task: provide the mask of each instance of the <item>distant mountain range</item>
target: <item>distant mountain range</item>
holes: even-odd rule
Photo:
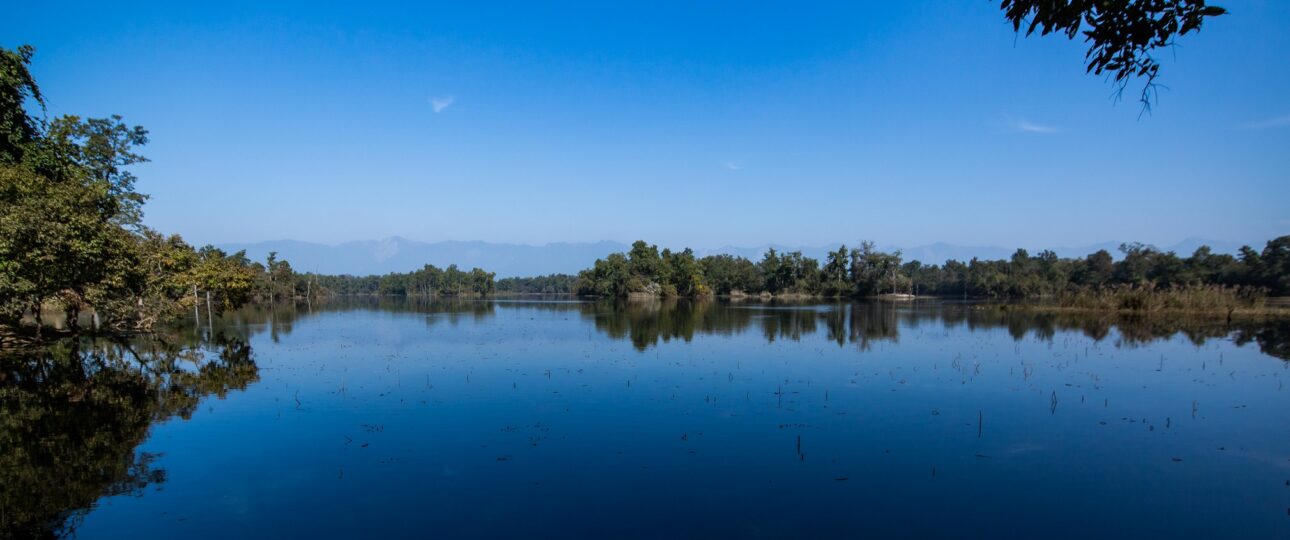
[[[297,271],[330,274],[368,275],[413,271],[429,263],[443,268],[453,263],[464,269],[478,267],[497,273],[498,277],[531,276],[558,273],[573,274],[611,253],[626,251],[631,247],[624,243],[608,241],[589,243],[554,243],[537,246],[476,241],[447,241],[430,243],[392,237],[381,240],[349,242],[335,245],[288,240],[218,245],[222,249],[231,252],[243,250],[254,260],[264,260],[271,251],[292,264]],[[895,246],[878,246],[885,251],[901,249],[904,260],[916,260],[930,264],[941,264],[946,260],[1001,259],[1010,257],[1016,249],[993,246],[960,246],[942,242],[902,249]],[[753,247],[728,246],[712,249],[695,249],[697,255],[728,254],[759,260],[769,247],[781,252],[802,251],[804,255],[823,261],[828,252],[836,249],[837,244],[822,246],[794,246],[767,244]],[[1170,246],[1157,246],[1163,250],[1189,256],[1199,245],[1208,245],[1217,253],[1236,253],[1241,243],[1192,238]],[[1106,242],[1087,246],[1068,248],[1049,248],[1062,257],[1080,257],[1104,248],[1118,258],[1120,242]],[[1032,255],[1044,248],[1029,249]]]

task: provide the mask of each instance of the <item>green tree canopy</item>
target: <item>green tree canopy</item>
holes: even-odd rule
[[[29,70],[30,62],[35,50],[29,45],[23,45],[14,50],[0,48],[0,162],[12,163],[21,160],[24,147],[34,140],[40,129],[40,121],[28,114],[25,106],[28,99],[34,100],[43,110],[44,104],[43,96]]]

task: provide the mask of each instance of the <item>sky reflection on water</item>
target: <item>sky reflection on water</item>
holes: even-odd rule
[[[6,486],[19,477],[39,498],[5,490],[6,529],[72,531],[81,537],[426,537],[664,537],[906,536],[1285,537],[1290,531],[1290,432],[1285,323],[1230,325],[1221,320],[1147,320],[1009,312],[956,303],[739,305],[710,302],[606,303],[506,301],[428,302],[365,299],[239,312],[213,328],[130,347],[162,354],[145,362],[96,363],[89,353],[119,350],[98,341],[46,355],[47,365],[96,366],[88,383],[78,368],[39,372],[33,357],[4,359]],[[37,373],[58,385],[32,386]],[[89,440],[107,441],[89,453]]]

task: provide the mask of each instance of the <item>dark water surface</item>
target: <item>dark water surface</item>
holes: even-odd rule
[[[1290,538],[1290,327],[1285,322],[1230,325],[1221,320],[1149,320],[1026,314],[952,303],[763,304],[356,300],[237,313],[212,327],[124,342],[82,340],[0,358],[0,532],[9,536],[72,535],[83,538],[363,537],[525,537],[664,538],[905,537]]]

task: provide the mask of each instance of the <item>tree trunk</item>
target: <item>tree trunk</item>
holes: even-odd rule
[[[65,309],[66,320],[66,324],[69,331],[74,334],[79,333],[79,319],[80,307],[78,302],[72,300]]]
[[[31,308],[36,325],[36,338],[38,341],[41,337],[43,327],[43,323],[41,313],[41,301],[37,298],[33,298],[31,301]]]

